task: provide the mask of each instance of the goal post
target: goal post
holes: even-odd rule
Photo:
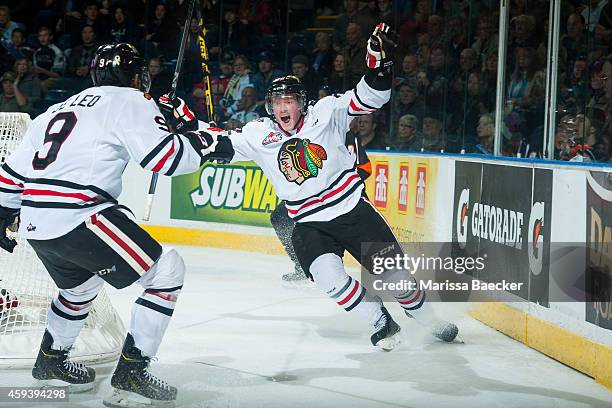
[[[47,309],[58,290],[30,245],[24,240],[15,235],[18,244],[12,254],[0,249],[0,367],[30,367],[36,358],[47,320]],[[82,330],[70,354],[73,360],[90,363],[100,363],[117,358],[122,347],[126,332],[123,322],[112,305],[106,292],[103,288],[96,298]],[[2,112],[0,116],[0,164],[4,163],[20,142],[31,121],[29,115],[22,113]]]

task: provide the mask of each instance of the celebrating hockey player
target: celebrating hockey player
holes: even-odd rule
[[[298,260],[292,241],[293,230],[295,226],[295,222],[289,216],[285,203],[281,202],[271,214],[270,220],[277,236],[294,265],[294,271],[282,275],[281,278],[283,286],[288,287],[292,287],[308,285],[311,281],[306,275]],[[359,140],[356,134],[352,132],[347,132],[345,144],[350,153],[354,156],[358,173],[364,182],[371,174],[371,163],[364,148],[360,145]]]
[[[377,26],[367,42],[366,62],[368,71],[354,89],[339,96],[328,96],[307,108],[305,88],[298,78],[291,76],[276,79],[269,88],[266,97],[266,108],[274,119],[264,118],[249,123],[239,132],[231,132],[230,137],[235,153],[231,162],[252,160],[258,164],[272,183],[279,198],[285,201],[288,214],[296,223],[292,237],[297,259],[306,273],[319,288],[346,310],[365,319],[372,327],[371,343],[385,350],[392,350],[399,339],[400,328],[377,297],[368,294],[358,281],[347,274],[343,266],[342,257],[346,249],[368,270],[372,272],[372,256],[384,250],[388,256],[404,253],[385,220],[375,209],[363,193],[364,185],[358,173],[355,160],[345,146],[345,135],[352,120],[358,116],[372,113],[384,105],[390,98],[393,42],[389,38],[389,27],[382,23]],[[431,328],[433,334],[440,339],[450,342],[457,336],[457,326],[436,319],[422,290],[392,293],[408,316]]]
[[[145,289],[133,305],[130,325],[119,361],[111,379],[114,393],[103,402],[110,406],[129,406],[135,396],[147,406],[157,405],[171,406],[176,398],[176,388],[153,376],[148,368],[151,358],[156,354],[172,314],[184,281],[185,265],[176,250],[163,247],[133,221],[130,211],[116,202],[121,190],[121,176],[130,158],[146,169],[172,176],[196,171],[206,159],[225,159],[220,153],[223,137],[214,140],[207,132],[193,132],[185,136],[172,133],[154,100],[147,94],[149,79],[145,64],[135,48],[128,44],[105,45],[98,49],[90,67],[94,86],[52,106],[33,121],[20,145],[0,170],[0,246],[12,252],[15,243],[5,240],[5,229],[20,213],[21,223],[19,233],[28,240],[59,289],[48,310],[47,326],[32,374],[37,380],[60,380],[79,392],[92,388],[95,376],[94,369],[71,361],[68,356],[96,297],[105,282],[119,289],[137,283]],[[209,156],[207,147],[214,142],[217,153]]]

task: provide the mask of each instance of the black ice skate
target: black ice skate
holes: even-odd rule
[[[418,322],[429,329],[432,335],[442,341],[450,343],[454,341],[458,334],[458,328],[455,324],[438,319],[434,319],[432,322],[426,323],[421,322],[417,319],[414,319]],[[405,310],[405,314],[410,318],[414,318],[415,317]]]
[[[301,267],[296,265],[294,272],[288,273],[281,276],[282,286],[287,287],[294,287],[309,286],[311,282]]]
[[[395,322],[385,307],[381,307],[382,314],[378,321],[374,325],[375,334],[372,334],[371,339],[372,344],[379,347],[385,351],[391,351],[400,341],[399,333],[401,329],[399,325]]]
[[[32,370],[32,376],[45,386],[67,386],[70,393],[84,392],[92,389],[94,385],[95,373],[94,369],[69,360],[68,356],[70,349],[56,350],[52,349],[53,339],[49,332],[45,330],[39,352],[36,361]]]
[[[112,395],[103,400],[104,406],[115,407],[149,407],[174,407],[174,402],[177,396],[177,389],[151,374],[148,369],[151,358],[142,354],[141,350],[136,347],[132,335],[128,333],[118,364],[111,378],[111,384],[114,389]]]

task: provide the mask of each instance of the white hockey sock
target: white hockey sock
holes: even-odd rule
[[[319,256],[311,265],[310,272],[313,277],[315,284],[336,302],[336,303],[347,311],[358,316],[372,325],[382,316],[380,299],[370,295],[358,281],[347,274],[344,269],[341,258],[334,254],[330,253]]]
[[[47,328],[53,339],[52,349],[65,349],[69,348],[73,345],[77,338],[91,309],[96,296],[103,286],[104,282],[99,276],[94,276],[82,284],[72,289],[60,289],[58,293],[54,298],[51,303],[47,313]]]

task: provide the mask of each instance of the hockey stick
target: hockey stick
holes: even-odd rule
[[[208,53],[205,40],[206,30],[203,20],[203,15],[202,10],[200,10],[199,21],[200,31],[198,35],[198,39],[200,51],[202,72],[204,77],[203,79],[204,89],[206,100],[207,118],[209,123],[211,122],[216,125],[217,121],[214,110],[214,104],[211,87],[210,78],[210,71],[208,65]]]
[[[189,6],[184,26],[179,51],[177,57],[177,61],[171,87],[171,90],[169,94],[169,99],[172,103],[176,94],[176,90],[184,56],[186,45],[189,36],[191,20],[195,6],[196,0],[191,0]],[[143,217],[143,221],[149,221],[151,212],[159,174],[155,171],[151,177],[149,188],[146,199]]]

